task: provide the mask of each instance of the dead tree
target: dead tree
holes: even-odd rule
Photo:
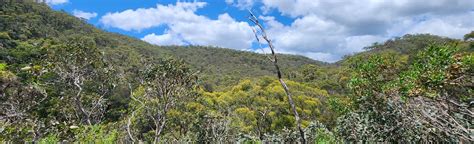
[[[288,87],[284,81],[282,77],[282,75],[278,62],[277,56],[275,52],[274,47],[271,40],[268,37],[264,28],[255,15],[250,11],[249,10],[250,15],[249,20],[257,26],[259,30],[253,29],[252,29],[254,33],[258,43],[260,43],[260,41],[259,36],[263,38],[270,48],[272,57],[268,57],[269,59],[273,64],[276,70],[277,76],[279,80],[279,81],[283,88],[288,98],[288,100],[294,114],[295,119],[298,130],[299,130],[301,143],[306,143],[305,138],[304,132],[301,125],[301,120],[297,111],[291,94]]]

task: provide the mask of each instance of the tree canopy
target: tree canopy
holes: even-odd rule
[[[142,41],[121,35],[102,31],[64,12],[53,11],[47,5],[25,0],[21,1],[0,1],[0,141],[54,143],[60,142],[113,143],[149,142],[164,143],[231,143],[235,142],[250,143],[294,143],[298,141],[299,135],[288,99],[278,79],[274,78],[275,69],[263,54],[200,46],[153,46]],[[472,128],[474,73],[474,46],[470,32],[463,41],[426,34],[408,35],[366,47],[366,51],[348,56],[336,63],[329,64],[294,55],[278,55],[283,78],[291,90],[297,111],[300,115],[304,135],[308,143],[379,142],[429,142],[468,143],[474,141]]]

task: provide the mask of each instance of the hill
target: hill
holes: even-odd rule
[[[197,46],[155,46],[134,38],[100,30],[82,20],[61,12],[51,10],[48,6],[28,0],[18,1],[0,1],[0,141],[20,143],[25,142],[53,143],[64,142],[91,143],[132,143],[136,142],[175,143],[295,143],[301,139],[295,123],[294,111],[290,110],[288,95],[273,74],[273,68],[262,54],[221,48]],[[308,143],[409,142],[426,142],[467,143],[474,140],[472,133],[472,107],[474,92],[474,44],[472,33],[466,35],[464,40],[451,39],[427,34],[407,35],[367,47],[366,51],[349,56],[334,64],[328,64],[293,55],[280,55],[285,81],[293,97],[295,111],[300,115],[304,136]]]
[[[119,64],[123,63],[128,64],[132,63],[118,57],[132,57],[130,60],[137,57],[174,57],[183,60],[202,75],[201,78],[207,83],[218,85],[236,83],[240,78],[270,75],[274,74],[272,65],[267,60],[264,55],[255,53],[221,48],[198,46],[155,46],[140,40],[118,34],[106,32],[96,28],[82,20],[64,12],[51,10],[47,5],[30,2],[19,3],[14,1],[2,1],[0,13],[0,32],[9,39],[3,41],[1,49],[12,49],[16,46],[11,41],[23,41],[35,39],[46,39],[58,41],[64,41],[68,36],[75,35],[86,36],[95,40],[96,46],[110,56],[112,60]],[[320,65],[324,63],[301,56],[289,55],[280,55],[280,65],[285,69],[295,69],[307,64],[315,64]],[[10,61],[4,54],[0,59],[0,61]]]

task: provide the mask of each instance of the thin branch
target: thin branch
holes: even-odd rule
[[[134,116],[136,111],[133,111],[131,115],[132,116],[128,118],[127,129],[128,136],[129,136],[133,143],[134,141],[135,143],[135,138],[134,140],[132,133],[131,135],[131,130],[130,128],[131,124],[131,120]],[[133,97],[133,90],[130,83],[128,84],[130,91],[130,97],[134,98]]]

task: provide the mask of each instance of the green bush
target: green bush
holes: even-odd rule
[[[110,128],[105,125],[93,125],[89,126],[83,125],[84,126],[80,126],[76,129],[73,129],[73,130],[75,134],[75,141],[81,143],[95,143],[112,144],[117,142],[118,138],[118,134],[117,130],[107,130]]]

